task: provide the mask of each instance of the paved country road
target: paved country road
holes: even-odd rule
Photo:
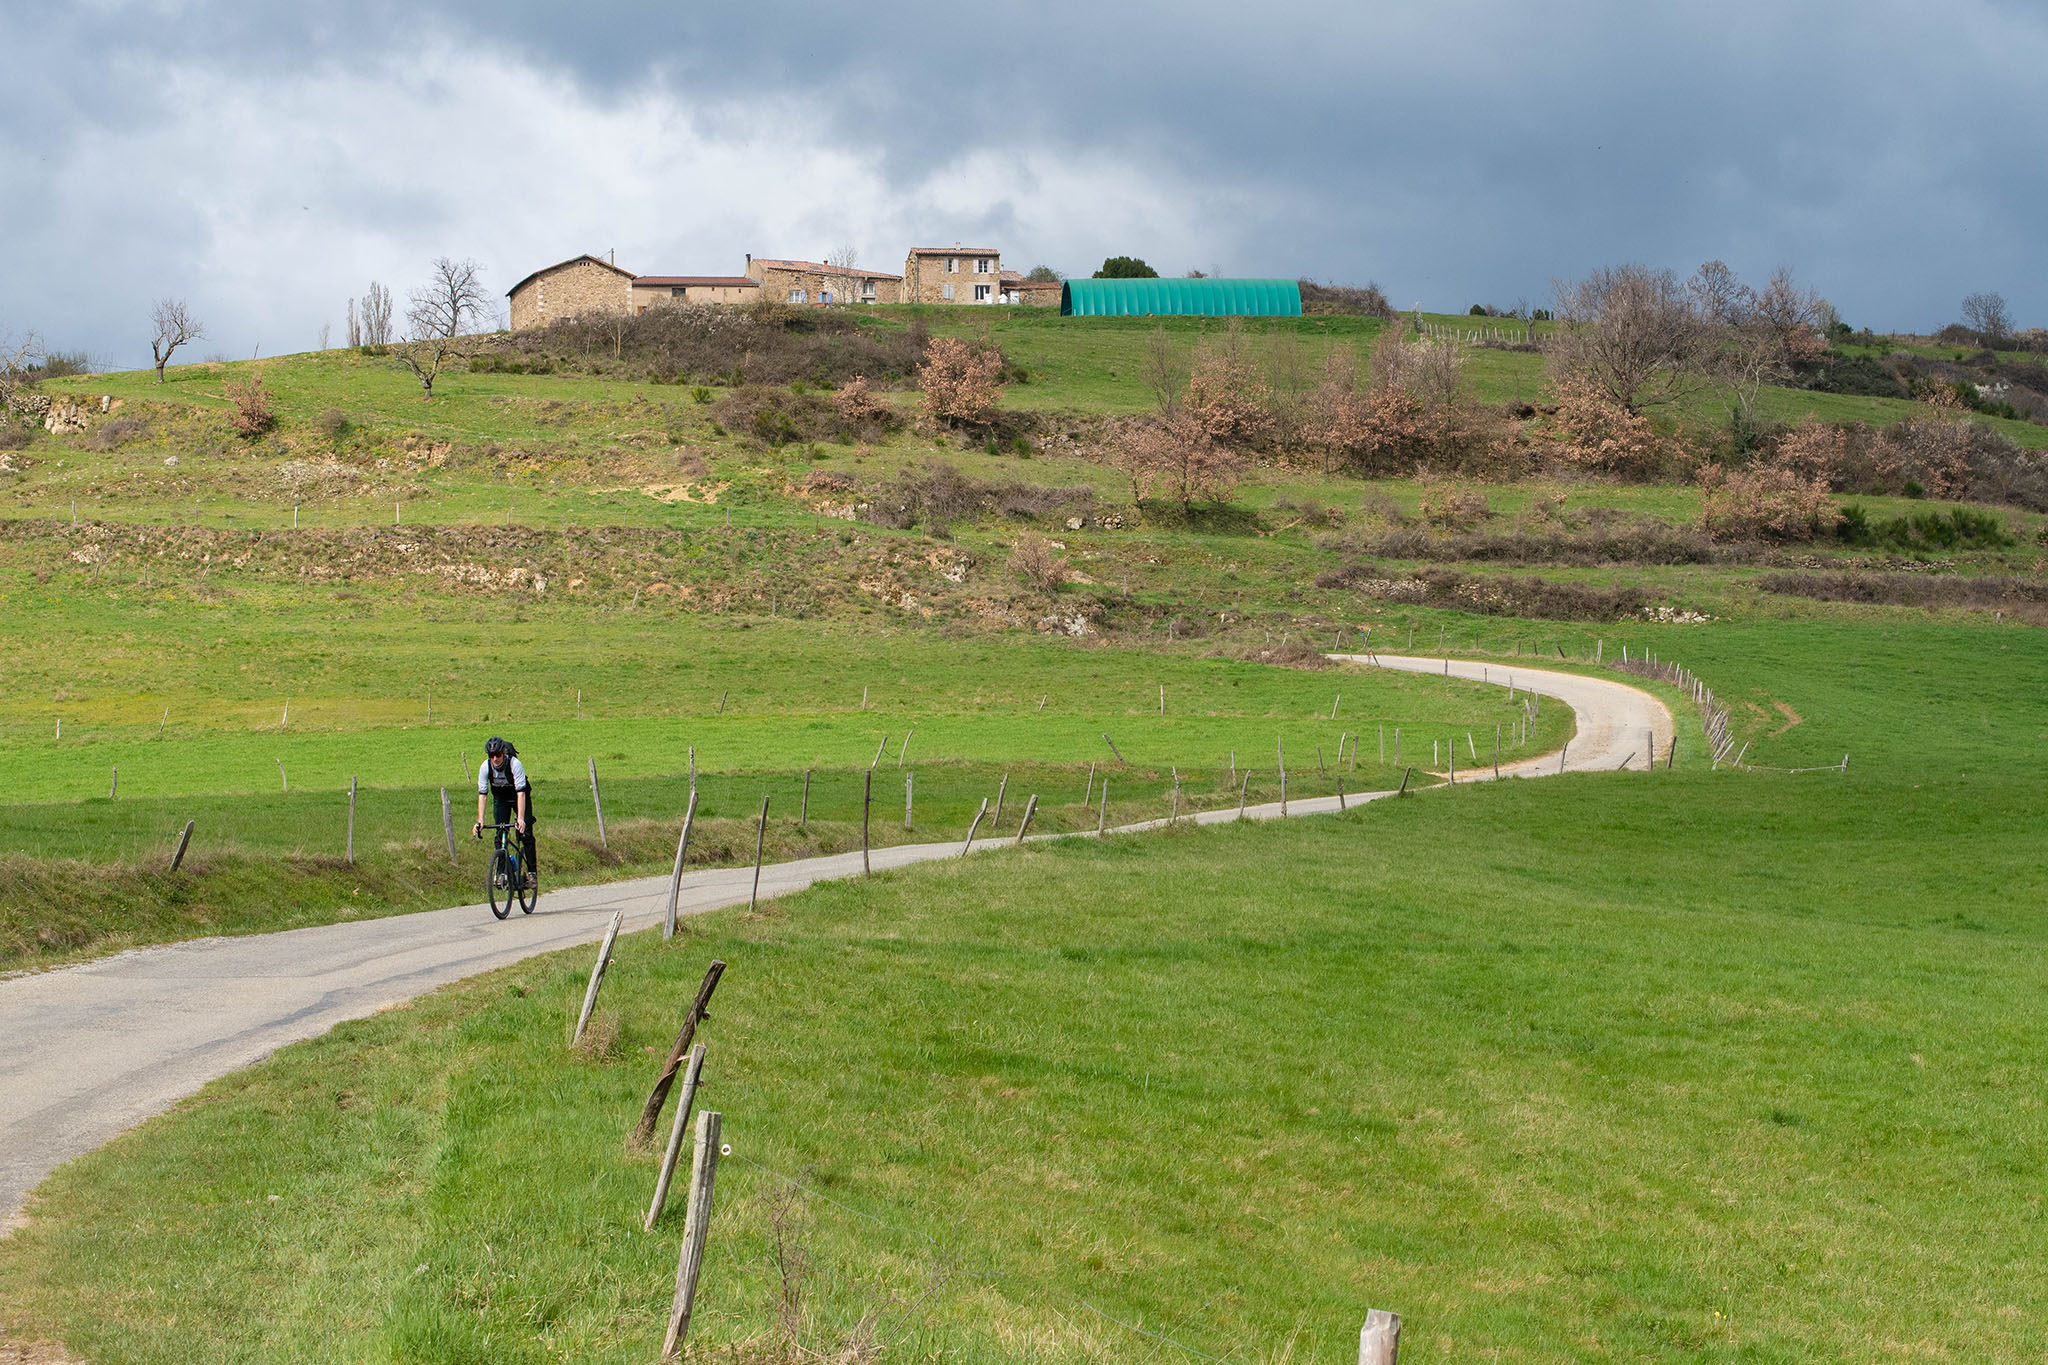
[[[0,981],[0,1226],[11,1226],[27,1195],[50,1171],[196,1091],[207,1081],[256,1062],[280,1047],[460,979],[541,953],[596,941],[616,910],[624,910],[628,930],[659,924],[670,878],[660,876],[546,893],[534,914],[499,922],[479,905],[241,937],[205,939],[131,951],[98,961]],[[1572,706],[1579,729],[1564,753],[1501,765],[1502,777],[1597,769],[1642,765],[1652,734],[1661,752],[1673,736],[1672,718],[1659,701],[1625,684],[1571,674],[1450,661],[1450,676],[1527,688]],[[856,852],[765,866],[760,877],[763,896],[785,896],[818,881],[858,875],[861,856]],[[747,901],[752,868],[691,871],[682,882],[680,910],[697,914]],[[882,870],[958,854],[959,840],[875,849],[872,864]],[[1443,659],[1337,655],[1343,662],[1428,673],[1443,672]],[[1337,797],[1292,801],[1291,816],[1336,811]],[[1237,819],[1235,809],[1196,814],[1199,824]],[[1278,818],[1277,803],[1247,808],[1250,819]],[[1348,798],[1351,804],[1391,794],[1375,793]],[[1491,778],[1491,764],[1469,776]]]

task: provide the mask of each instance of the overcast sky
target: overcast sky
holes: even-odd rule
[[[401,0],[353,5],[71,1],[0,6],[0,333],[28,330],[117,366],[146,364],[150,300],[182,296],[209,326],[199,356],[311,349],[373,278],[404,296],[436,255],[477,258],[498,294],[535,268],[590,250],[641,273],[740,273],[745,254],[814,257],[851,244],[869,266],[899,271],[906,247],[957,242],[999,247],[1006,265],[1087,273],[1109,254],[1138,254],[1158,268],[1380,283],[1402,308],[1547,302],[1553,279],[1632,259],[1687,272],[1714,257],[1755,278],[1785,264],[1831,299],[1850,325],[1927,331],[1955,319],[1964,293],[2000,290],[2020,325],[2047,325],[2048,6],[2017,0],[1672,3],[1502,0],[1431,3],[976,3],[564,5],[558,0]]]

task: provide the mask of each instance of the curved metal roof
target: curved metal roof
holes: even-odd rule
[[[1218,278],[1143,278],[1135,279],[1075,279],[1064,282],[1061,298],[1061,314],[1077,316],[1153,316],[1176,315],[1240,316],[1299,316],[1302,312],[1298,282],[1292,279]]]

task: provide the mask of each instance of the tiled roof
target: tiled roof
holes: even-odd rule
[[[910,247],[910,255],[958,255],[965,256],[976,255],[995,256],[1000,254],[996,249],[983,247],[969,248],[957,246],[953,247]]]
[[[634,286],[668,287],[685,286],[759,287],[758,282],[747,277],[685,276],[657,276],[650,275],[635,277]]]
[[[824,263],[811,261],[760,257],[754,257],[752,263],[766,268],[832,275],[846,275],[852,277],[888,280],[901,280],[901,275],[860,267],[844,268]]]

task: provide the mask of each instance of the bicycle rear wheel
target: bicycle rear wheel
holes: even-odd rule
[[[489,861],[486,882],[487,895],[493,913],[500,921],[508,917],[516,894],[512,881],[511,861],[505,849],[499,848],[494,851]]]

